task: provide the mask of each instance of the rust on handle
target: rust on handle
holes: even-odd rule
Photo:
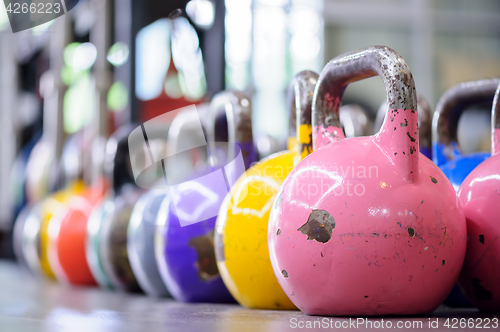
[[[339,111],[344,91],[350,83],[378,75],[382,80],[386,88],[388,107],[387,117],[390,121],[407,119],[407,126],[398,130],[389,124],[385,125],[377,135],[377,141],[380,146],[389,146],[387,153],[395,164],[399,165],[403,177],[410,182],[417,181],[418,175],[419,153],[412,153],[419,150],[418,129],[417,100],[415,85],[411,71],[405,61],[396,51],[384,46],[373,46],[361,50],[344,54],[332,60],[326,65],[321,74],[314,93],[312,118],[313,126],[313,149],[315,150],[330,143],[344,138],[339,115]],[[395,142],[395,144],[384,144],[384,142]]]
[[[318,80],[319,76],[316,72],[306,70],[295,75],[290,84],[288,89],[287,102],[288,109],[290,110],[290,137],[296,136],[300,155],[302,159],[312,152],[312,139],[311,116],[314,90]]]
[[[492,102],[496,90],[500,82],[500,78],[491,79],[467,82],[458,84],[446,91],[439,101],[436,108],[433,119],[433,125],[432,136],[433,144],[443,144],[446,146],[443,150],[445,157],[449,160],[453,159],[452,150],[453,152],[452,144],[457,142],[457,134],[458,122],[461,115],[465,110],[474,105],[488,104]]]

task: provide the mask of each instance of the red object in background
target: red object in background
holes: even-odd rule
[[[183,95],[179,98],[173,98],[168,96],[165,92],[164,89],[161,94],[156,98],[146,101],[140,101],[140,121],[145,122],[152,119],[156,117],[170,112],[169,116],[171,122],[177,114],[179,109],[190,105],[195,105],[200,103],[204,98],[200,98],[200,100],[196,101],[189,101]],[[174,75],[178,77],[178,71],[175,67],[172,56],[170,62],[167,72],[165,80],[166,81],[168,77],[174,76]]]
[[[86,189],[82,195],[72,197],[68,204],[67,209],[62,219],[58,234],[54,242],[55,253],[58,259],[60,272],[68,283],[75,285],[96,285],[96,282],[90,270],[86,256],[87,228],[87,222],[94,208],[102,201],[107,185],[107,180],[101,179],[94,185]]]
[[[141,101],[141,116],[140,121],[145,122],[166,113],[170,113],[171,118],[171,122],[177,114],[177,110],[184,107],[191,105],[199,104],[200,101],[193,102],[187,100],[183,97],[175,99],[168,96],[163,92],[160,96],[154,99],[146,101]]]

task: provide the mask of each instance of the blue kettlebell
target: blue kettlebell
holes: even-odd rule
[[[461,115],[465,110],[472,106],[492,103],[496,89],[500,83],[500,79],[490,79],[461,83],[449,89],[439,100],[433,119],[433,131],[432,135],[433,143],[433,161],[440,168],[450,181],[457,191],[465,178],[474,168],[490,156],[491,152],[480,152],[464,155],[460,151],[457,140],[457,132],[458,122]]]

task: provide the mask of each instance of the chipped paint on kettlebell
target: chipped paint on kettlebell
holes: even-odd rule
[[[290,133],[289,146],[289,150],[275,154],[253,165],[246,173],[246,177],[237,183],[230,197],[223,203],[217,220],[216,247],[222,249],[216,253],[220,273],[231,293],[239,303],[245,307],[263,309],[296,309],[281,288],[274,274],[270,261],[267,243],[268,223],[270,211],[277,208],[283,203],[283,193],[278,191],[280,185],[296,164],[312,151],[312,144],[311,107],[313,91],[316,84],[318,75],[310,71],[303,71],[294,76],[289,88],[287,101],[290,112]],[[286,236],[279,228],[273,231],[275,236]],[[242,191],[247,193],[246,198],[240,199]]]
[[[204,281],[208,281],[213,280],[219,277],[219,272],[216,263],[214,247],[213,240],[214,236],[214,232],[212,231],[206,234],[196,237],[191,238],[188,243],[188,245],[196,250],[197,255],[197,259],[196,266],[198,271],[198,275],[200,279]]]
[[[435,165],[428,158],[420,158],[416,106],[416,94],[411,72],[402,58],[388,47],[372,47],[340,56],[325,66],[315,91],[313,110],[313,138],[314,152],[299,163],[280,186],[281,203],[271,210],[268,235],[269,252],[276,277],[294,304],[306,314],[340,316],[401,315],[429,313],[439,306],[456,282],[465,253],[466,241],[465,219],[454,189]],[[349,83],[378,74],[386,85],[389,107],[382,130],[376,136],[345,139],[339,129],[338,110],[343,92]],[[329,240],[325,228],[320,232],[321,222],[311,223],[311,211],[327,211],[336,223]],[[365,169],[358,178],[352,168]],[[370,176],[367,170],[371,167],[377,170]],[[330,141],[332,132],[339,136]]]
[[[500,165],[500,156],[498,146],[493,140],[492,149],[492,156],[478,166],[469,174],[460,187],[458,194],[467,219],[468,234],[470,238],[467,245],[467,251],[459,282],[467,297],[480,311],[493,313],[500,313],[500,286],[498,282],[500,275],[500,225],[497,220],[500,213],[500,179],[498,172]],[[500,101],[500,83],[493,102],[492,115],[492,138],[496,136],[499,125]]]
[[[321,243],[326,243],[331,239],[333,230],[335,227],[335,221],[331,214],[327,211],[323,210],[313,210],[309,216],[307,222],[298,229],[302,234],[307,235],[307,240],[314,240]]]

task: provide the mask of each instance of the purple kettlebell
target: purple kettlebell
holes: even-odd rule
[[[210,165],[201,170],[196,171],[178,184],[174,184],[167,178],[171,198],[164,201],[158,215],[157,224],[165,226],[160,228],[155,245],[162,255],[159,264],[161,276],[172,295],[176,300],[184,302],[198,302],[221,303],[235,302],[220,277],[216,262],[214,243],[214,230],[219,209],[230,188],[253,162],[257,161],[257,152],[253,142],[251,122],[251,106],[249,98],[242,93],[225,91],[216,95],[211,102],[206,119],[206,131],[209,143],[207,147]],[[213,143],[216,141],[226,143]]]

